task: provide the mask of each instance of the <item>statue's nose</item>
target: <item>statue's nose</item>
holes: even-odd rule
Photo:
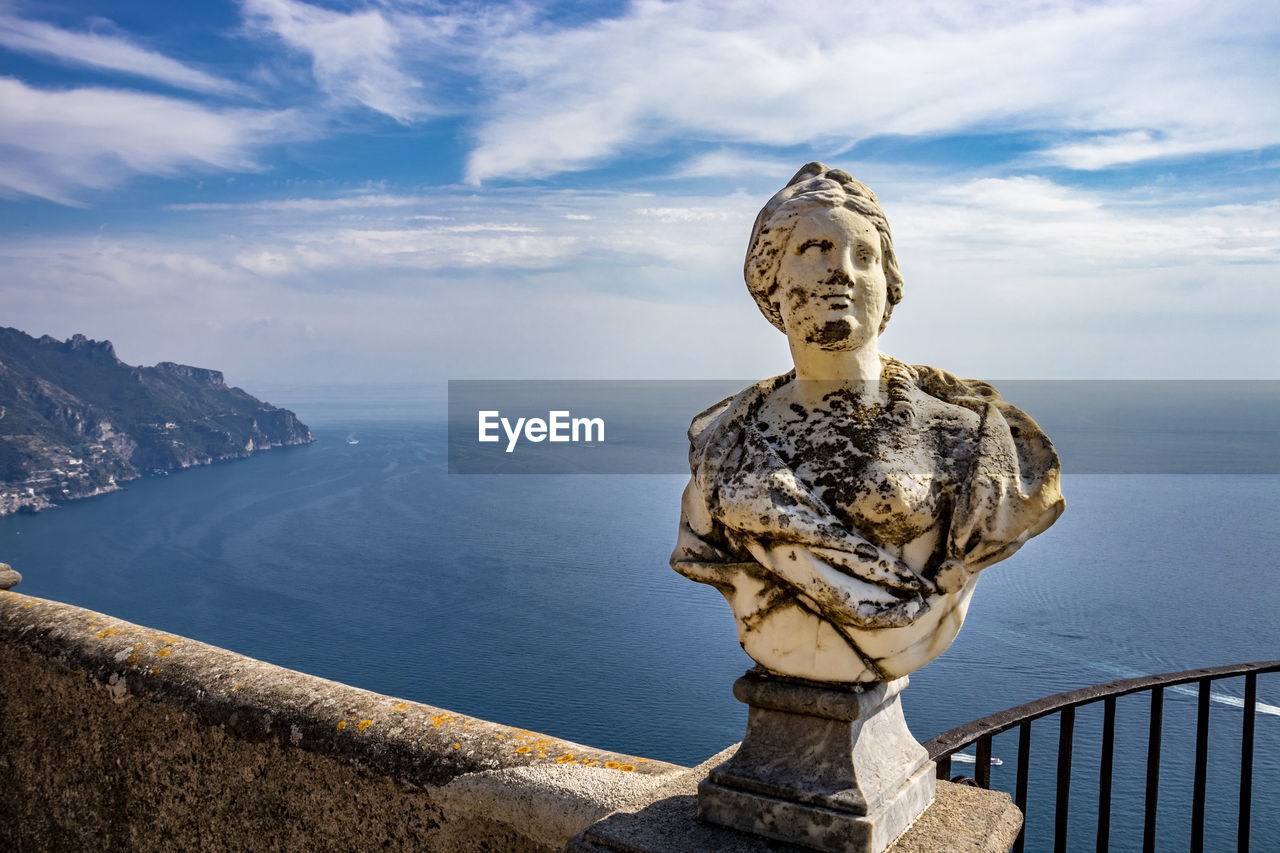
[[[833,285],[854,286],[853,269],[846,263],[834,270],[826,283]]]

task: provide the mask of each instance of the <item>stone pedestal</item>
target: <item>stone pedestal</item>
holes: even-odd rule
[[[735,696],[750,707],[746,737],[734,756],[714,769],[698,787],[698,815],[703,821],[825,851],[882,852],[929,806],[935,792],[935,765],[907,728],[898,699],[908,679],[846,687],[775,676],[756,668],[734,683]]]

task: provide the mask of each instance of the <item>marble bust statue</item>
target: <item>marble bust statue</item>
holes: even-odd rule
[[[787,336],[795,370],[750,386],[695,417],[689,431],[692,479],[684,492],[678,542],[672,557],[672,568],[694,580],[715,586],[730,603],[743,649],[769,673],[836,683],[891,682],[925,665],[948,647],[960,628],[981,570],[1012,555],[1025,541],[1048,528],[1063,511],[1057,454],[1038,425],[984,382],[961,379],[933,367],[909,365],[879,352],[878,340],[904,290],[885,214],[872,191],[847,173],[811,162],[764,206],[754,224],[745,264],[746,283],[764,316]]]

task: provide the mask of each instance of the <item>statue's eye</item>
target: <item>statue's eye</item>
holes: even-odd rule
[[[796,251],[796,255],[801,255],[810,249],[815,247],[824,252],[834,248],[834,244],[830,240],[824,239],[812,239],[805,242],[798,247]]]

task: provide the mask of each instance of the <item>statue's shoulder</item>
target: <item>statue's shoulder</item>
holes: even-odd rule
[[[709,428],[723,417],[733,404],[739,395],[733,395],[722,400],[709,407],[694,417],[689,427],[688,434],[690,441],[696,444],[700,437],[706,434]]]
[[[763,401],[772,391],[792,378],[792,372],[761,381],[749,386],[741,391],[716,403],[694,417],[688,431],[688,436],[692,446],[699,447],[715,436],[741,425],[758,410]]]
[[[913,382],[924,393],[947,404],[964,408],[978,415],[988,430],[1002,428],[1014,442],[1026,465],[1037,471],[1058,471],[1059,461],[1051,442],[1033,418],[1016,406],[1003,399],[995,387],[981,380],[963,379],[940,369],[923,365],[910,365],[907,369],[914,378]]]
[[[927,365],[903,365],[909,374],[913,383],[927,394],[944,402],[971,407],[974,403],[1002,401],[1000,395],[994,386],[981,380],[960,378],[949,372]]]

